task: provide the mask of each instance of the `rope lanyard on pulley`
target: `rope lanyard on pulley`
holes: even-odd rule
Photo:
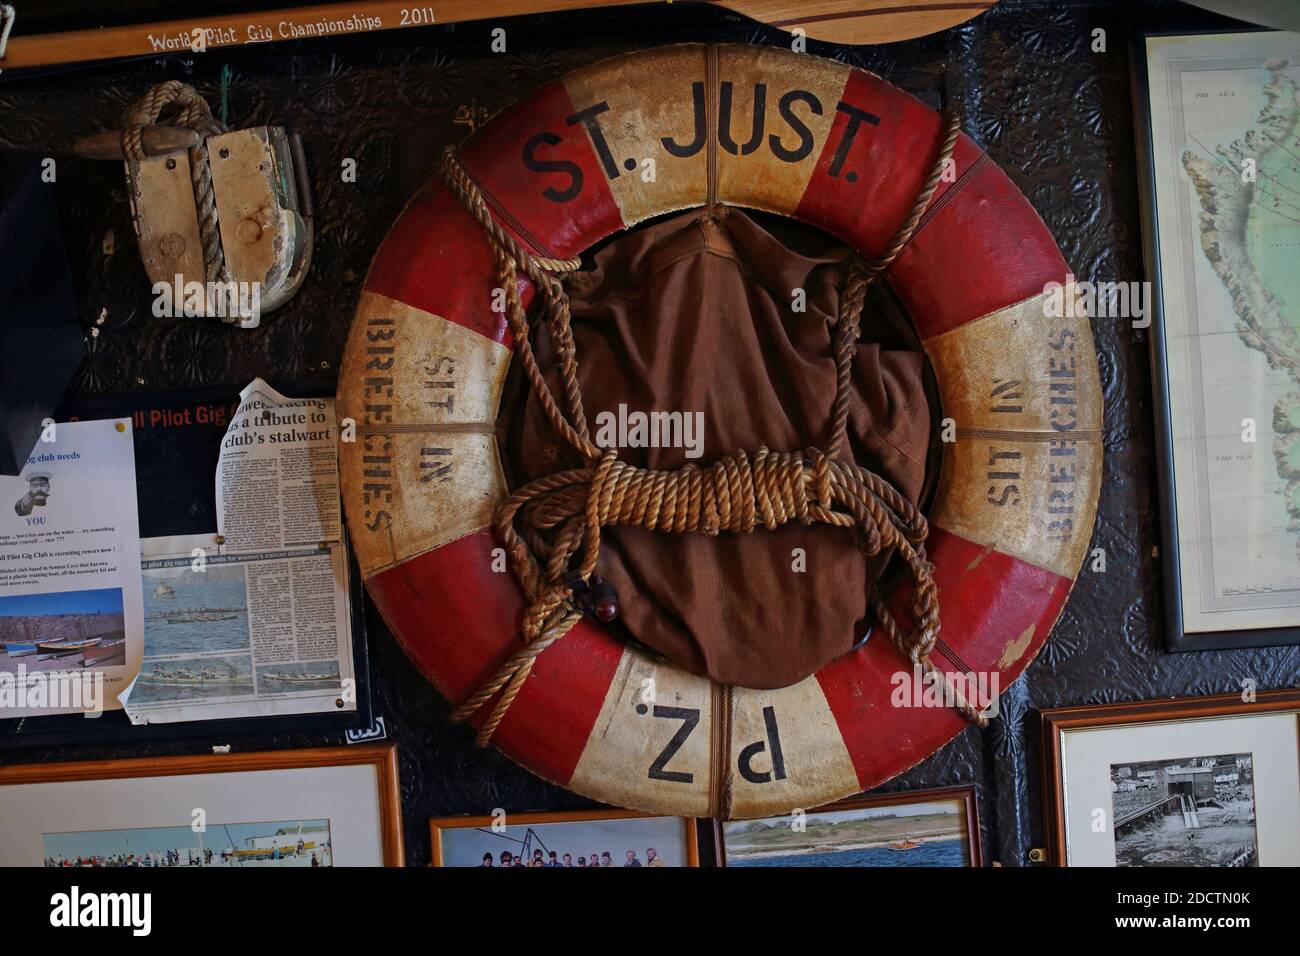
[[[868,557],[895,548],[916,581],[912,601],[914,627],[905,634],[874,588],[870,598],[872,611],[896,648],[931,680],[942,684],[964,717],[982,726],[987,721],[929,659],[941,630],[936,587],[923,545],[929,528],[921,512],[886,480],[841,455],[845,453],[852,370],[866,292],[908,244],[947,167],[961,129],[958,117],[950,117],[936,160],[907,217],[879,257],[868,264],[855,258],[846,275],[832,340],[837,376],[828,442],[792,452],[734,450],[704,469],[691,463],[669,470],[638,468],[620,460],[616,449],[601,449],[590,439],[578,379],[569,303],[561,279],[579,268],[582,261],[534,257],[497,222],[481,191],[448,147],[440,171],[447,187],[484,230],[494,249],[499,287],[505,292],[505,314],[530,388],[557,434],[587,461],[586,467],[560,472],[525,484],[498,504],[493,522],[528,602],[522,625],[522,646],[454,711],[453,719],[465,721],[500,694],[476,736],[486,746],[524,684],[539,654],[570,631],[584,613],[574,589],[590,582],[599,557],[602,527],[623,526],[677,533],[751,533],[760,526],[771,531],[792,520],[858,530],[861,549]],[[544,378],[532,349],[528,317],[521,303],[517,275],[523,273],[536,288],[545,325],[557,353],[564,410]]]

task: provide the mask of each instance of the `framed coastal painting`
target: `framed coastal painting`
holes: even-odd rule
[[[1300,267],[1300,34],[1257,30],[1170,34],[1141,28],[1134,36],[1134,88],[1147,280],[1151,283],[1151,351],[1157,432],[1167,637],[1171,651],[1300,643]]]
[[[522,867],[577,868],[698,867],[696,820],[689,818],[656,816],[620,809],[586,811],[507,814],[437,818],[430,821],[432,864],[437,867]]]
[[[949,788],[852,798],[814,810],[755,820],[715,822],[715,839],[718,865],[733,867],[959,867],[982,866],[976,795],[973,787]]]
[[[346,746],[314,749],[10,766],[0,768],[0,866],[71,867],[278,867],[399,866],[403,863],[396,749],[391,746]]]
[[[1239,867],[1300,865],[1300,690],[1262,691],[1252,700],[1233,695],[1061,708],[1042,712],[1045,814],[1049,862],[1061,866],[1136,867]]]

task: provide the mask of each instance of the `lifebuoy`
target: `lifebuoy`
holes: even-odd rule
[[[1082,307],[1059,308],[1070,275],[1053,239],[1022,193],[963,135],[953,151],[954,175],[945,178],[887,279],[913,319],[939,383],[943,416],[954,421],[956,441],[946,445],[927,547],[940,597],[942,630],[935,661],[947,672],[995,674],[1003,689],[1023,671],[1050,634],[1088,549],[1101,476],[1102,401],[1089,323]],[[682,45],[622,56],[578,70],[499,115],[465,142],[458,156],[502,223],[536,256],[567,258],[647,218],[716,201],[790,216],[834,235],[866,256],[877,254],[910,210],[944,133],[939,115],[872,74],[811,56],[749,46]],[[339,416],[356,422],[356,441],[340,444],[343,492],[351,538],[372,599],[413,661],[449,701],[465,701],[518,646],[523,595],[493,553],[492,510],[506,490],[494,433],[511,352],[507,323],[492,301],[494,253],[478,224],[436,179],[402,213],[372,262],[346,349],[338,399]],[[726,689],[640,653],[586,618],[541,655],[492,739],[503,752],[545,779],[605,802],[658,813],[745,818],[816,806],[877,785],[923,759],[967,725],[950,707],[892,707],[893,676],[909,666],[888,641],[871,640],[796,685],[776,690]]]

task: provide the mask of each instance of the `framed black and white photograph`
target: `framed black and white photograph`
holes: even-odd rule
[[[1243,29],[1203,33],[1140,31],[1134,36],[1134,92],[1147,275],[1151,285],[1152,360],[1157,433],[1168,646],[1175,651],[1300,643],[1300,268],[1300,99],[1300,33]]]
[[[1199,866],[1257,866],[1258,856],[1252,753],[1185,756],[1150,761],[1122,762],[1111,766],[1111,820],[1117,868],[1158,865]]]
[[[1067,866],[1160,867],[1240,867],[1300,865],[1300,691],[1262,691],[1254,701],[1234,695],[1064,708],[1042,712],[1045,785],[1045,817],[1051,863]]]

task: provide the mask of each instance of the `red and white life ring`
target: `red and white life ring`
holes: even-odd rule
[[[939,384],[943,416],[955,421],[957,441],[946,445],[927,547],[940,597],[942,632],[933,660],[946,672],[995,674],[1004,690],[1032,661],[1060,613],[1089,545],[1102,469],[1102,403],[1091,332],[1083,309],[1049,309],[1069,274],[1054,240],[1024,196],[964,135],[954,148],[955,175],[939,185],[917,231],[885,276],[916,325]],[[837,237],[867,257],[876,255],[911,209],[943,134],[940,116],[872,74],[807,55],[756,47],[683,45],[626,55],[578,70],[508,109],[469,138],[458,155],[503,224],[536,256],[568,258],[649,217],[716,201],[790,216]],[[498,557],[490,520],[505,487],[494,431],[512,350],[506,320],[493,306],[494,252],[479,226],[437,179],[413,198],[373,260],[348,343],[337,397],[340,417],[357,423],[356,442],[341,444],[342,482],[350,534],[370,596],[417,667],[455,704],[469,697],[518,646],[523,595]],[[492,740],[502,751],[539,776],[604,802],[660,813],[744,818],[815,806],[875,786],[920,761],[967,725],[953,708],[892,706],[893,676],[909,666],[887,640],[872,640],[794,686],[776,690],[723,689],[628,646],[585,619],[541,655]]]

